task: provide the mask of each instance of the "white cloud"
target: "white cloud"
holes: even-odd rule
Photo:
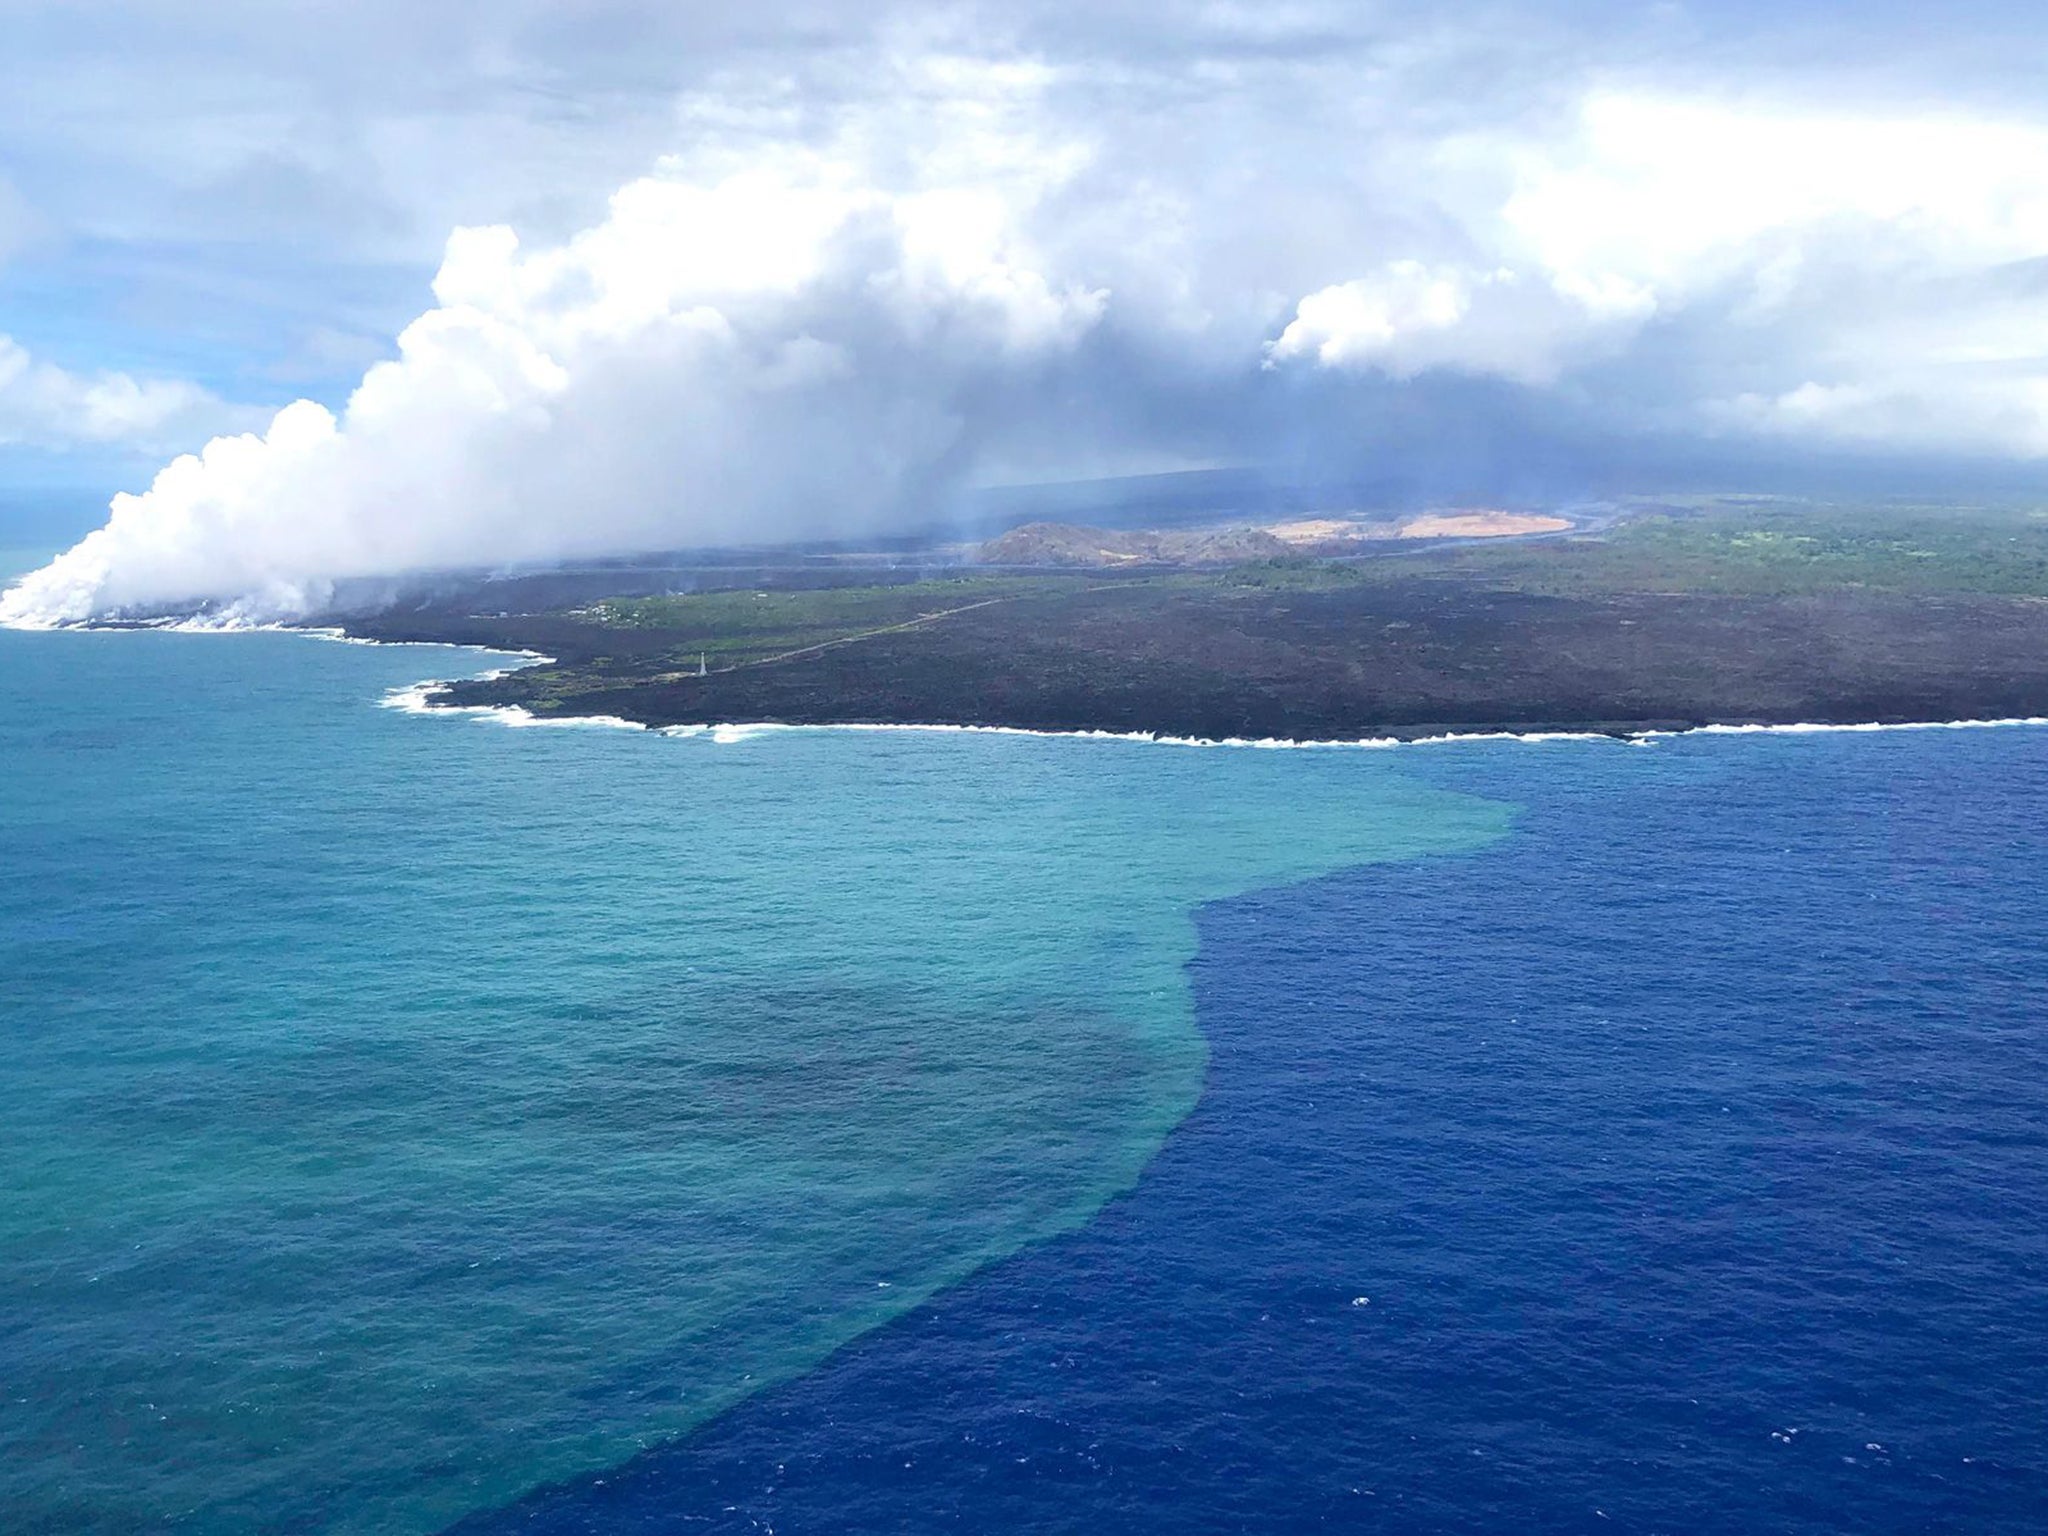
[[[239,413],[207,391],[186,381],[142,378],[118,371],[78,374],[38,360],[10,338],[0,334],[0,444],[30,444],[41,447],[117,444],[150,450],[230,425]]]
[[[1414,260],[1391,261],[1377,275],[1330,286],[1301,300],[1295,317],[1268,351],[1272,359],[1312,356],[1326,366],[1377,365],[1398,377],[1411,375],[1426,366],[1427,347],[1415,343],[1455,329],[1470,313],[1474,280],[1459,272],[1429,268]],[[1499,280],[1512,281],[1511,274],[1502,273]]]
[[[1844,236],[1872,241],[1867,252],[1874,260],[1982,264],[2048,253],[2048,185],[2040,176],[2048,133],[2034,125],[1977,120],[1955,114],[1809,113],[1749,102],[1602,94],[1585,102],[1575,134],[1557,149],[1528,159],[1500,215],[1505,235],[1552,273],[1582,281],[1615,280],[1683,295],[1731,278],[1750,278],[1782,248]]]
[[[1954,114],[1803,113],[1739,102],[1593,94],[1550,140],[1469,134],[1445,143],[1435,161],[1438,206],[1470,255],[1455,264],[1403,257],[1306,295],[1269,353],[1271,358],[1408,378],[1434,368],[1542,385],[1615,362],[1652,324],[1687,326],[1688,351],[1666,358],[1646,393],[1662,399],[1660,424],[1866,444],[2026,456],[2048,456],[2048,296],[2009,280],[2012,266],[2048,256],[2048,130],[2030,123],[1976,120]],[[1730,377],[1772,382],[1729,391]]]
[[[1525,278],[1506,267],[1480,272],[1398,259],[1368,277],[1330,286],[1302,299],[1293,318],[1268,350],[1269,364],[1309,357],[1330,368],[1373,368],[1399,380],[1438,368],[1491,375],[1530,385],[1549,384],[1568,368],[1603,356],[1654,307],[1654,300],[1610,284]]]
[[[975,396],[992,379],[1071,349],[1100,319],[1107,295],[1039,272],[1020,222],[1042,190],[1040,173],[970,187],[877,185],[855,158],[788,147],[720,180],[698,180],[680,160],[616,193],[606,221],[560,245],[525,252],[509,228],[463,229],[450,238],[431,309],[401,333],[397,358],[372,367],[339,416],[304,400],[280,413],[265,434],[224,438],[168,466],[145,494],[116,498],[108,525],[0,599],[0,620],[50,622],[195,599],[242,600],[246,613],[301,613],[335,578],[869,526],[901,513],[919,477],[969,435],[1002,425],[976,416]]]
[[[2010,379],[1938,377],[1932,379],[1826,384],[1811,380],[1772,396],[1754,392],[1702,403],[1701,416],[1708,428],[1808,443],[1821,442],[1884,447],[1896,451],[1932,450],[2048,459],[2048,378],[2035,376]]]
[[[338,577],[877,527],[925,512],[933,489],[978,476],[1249,458],[1293,450],[1324,422],[1356,435],[1392,390],[1426,402],[1444,374],[1507,381],[1456,399],[1509,398],[1613,437],[1652,429],[1748,439],[2048,458],[2048,129],[2028,116],[1951,107],[1914,114],[1842,93],[1825,109],[1756,71],[1765,100],[1642,75],[1621,89],[1556,38],[1522,59],[1456,19],[1367,37],[1336,9],[1177,9],[1160,25],[1114,6],[1038,54],[984,40],[985,57],[945,50],[967,26],[927,21],[856,48],[835,31],[814,58],[784,51],[756,70],[689,62],[699,86],[664,112],[677,152],[619,190],[580,233],[487,219],[447,240],[433,301],[345,402],[295,405],[265,434],[220,440],[115,505],[108,527],[0,602],[0,617],[47,620],[203,598],[295,613]],[[107,419],[177,418],[172,396],[106,382]],[[1511,459],[1516,410],[1465,434]],[[478,146],[464,138],[435,176],[454,183]],[[74,379],[73,408],[36,419],[92,422]],[[532,85],[536,49],[512,73]]]

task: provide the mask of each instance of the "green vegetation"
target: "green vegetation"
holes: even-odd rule
[[[614,598],[552,616],[552,631],[539,643],[565,656],[563,664],[525,669],[521,676],[533,695],[529,705],[540,714],[577,712],[586,697],[625,683],[657,683],[696,676],[700,663],[710,674],[800,658],[879,636],[907,631],[991,604],[1072,593],[1105,584],[1099,577],[966,577],[877,586],[786,590],[732,590],[638,598]]]
[[[2030,509],[1846,506],[1752,498],[1645,503],[1607,529],[1568,537],[1384,549],[1343,561],[1287,554],[1227,567],[960,576],[912,583],[611,598],[575,609],[482,613],[454,609],[391,616],[372,634],[536,650],[560,661],[450,690],[459,702],[523,705],[541,714],[614,715],[659,724],[729,720],[896,720],[1324,739],[1374,733],[1514,726],[1624,728],[1717,720],[1928,719],[2048,715],[2048,512]]]
[[[606,600],[573,615],[602,628],[659,634],[678,670],[693,670],[701,654],[710,669],[742,666],[928,621],[972,606],[1075,591],[1096,583],[1081,577],[1013,577],[1001,576],[930,580],[896,585],[772,591],[727,591]]]
[[[574,609],[481,613],[455,608],[394,614],[372,631],[380,636],[539,650],[560,662],[450,687],[454,702],[522,706],[542,714],[617,716],[656,725],[756,720],[929,722],[1318,740],[1485,729],[1666,729],[1709,721],[1918,720],[2048,715],[2048,516],[2029,510],[1850,507],[1734,498],[1637,506],[1633,520],[1573,537],[1385,549],[1340,562],[1285,555],[1222,568],[961,576],[913,583],[609,599]]]
[[[1429,574],[1484,581],[1523,591],[1567,597],[1634,592],[1787,596],[1852,589],[1921,594],[1959,593],[2048,597],[2048,513],[2033,510],[1834,507],[1744,503],[1690,515],[1645,517],[1603,536],[1450,550],[1381,565],[1373,575]]]
[[[614,627],[791,637],[824,630],[865,628],[900,622],[963,603],[1015,597],[1050,590],[1071,590],[1079,580],[1063,577],[965,576],[888,585],[786,590],[721,591],[606,600],[582,611],[587,618]]]
[[[1267,600],[1417,582],[1583,600],[1654,594],[1781,599],[1836,592],[2048,598],[2048,513],[2033,510],[1824,506],[1752,497],[1678,503],[1595,536],[1394,551],[1348,562],[1289,555],[1226,568],[1123,575],[1095,572],[960,577],[881,586],[734,591],[608,600],[556,617],[578,633],[568,664],[523,673],[528,704],[542,713],[576,712],[593,693],[695,677],[700,661],[713,674],[778,665],[1000,609],[1008,622],[1035,628],[1069,599],[1119,588],[1137,602],[1222,603],[1215,615]]]
[[[1353,586],[1368,578],[1360,563],[1343,563],[1317,559],[1309,556],[1287,556],[1249,563],[1191,579],[1189,586],[1286,592],[1327,591]]]

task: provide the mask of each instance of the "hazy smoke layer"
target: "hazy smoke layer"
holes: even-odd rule
[[[2028,260],[2048,246],[2048,134],[2024,124],[1809,113],[1592,90],[1487,116],[1435,94],[1419,114],[1395,72],[1361,93],[1355,68],[1270,59],[1215,78],[923,56],[893,62],[821,111],[769,86],[708,93],[686,104],[683,154],[616,193],[604,221],[562,244],[527,251],[506,227],[457,230],[424,313],[336,414],[301,400],[258,435],[221,438],[164,468],[146,493],[115,497],[107,526],[0,598],[0,623],[43,625],[207,603],[248,619],[302,616],[341,578],[876,528],[918,519],[967,477],[1077,474],[1256,455],[1289,419],[1365,433],[1370,406],[1407,381],[1473,378],[1623,430],[1912,446],[2016,456],[2048,455],[2048,336]]]
[[[699,175],[674,164],[617,192],[605,222],[557,248],[524,253],[508,228],[458,230],[433,287],[438,304],[401,333],[397,359],[372,367],[339,416],[308,400],[286,407],[263,434],[221,438],[166,467],[146,494],[117,496],[108,525],[4,597],[0,615],[15,623],[63,621],[196,599],[234,600],[247,618],[293,616],[318,605],[333,578],[868,527],[916,502],[926,479],[978,431],[976,393],[1070,351],[1101,316],[1106,295],[1042,273],[1018,225],[1059,175],[1039,162],[966,186],[913,174],[897,188],[879,187],[845,156],[786,147],[724,174]]]

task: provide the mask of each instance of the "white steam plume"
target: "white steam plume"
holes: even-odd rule
[[[438,305],[404,329],[395,359],[372,367],[339,416],[306,400],[281,410],[264,433],[222,438],[164,468],[146,494],[115,497],[108,524],[0,599],[0,621],[49,624],[201,600],[235,601],[246,618],[296,616],[319,604],[333,579],[875,525],[961,437],[977,382],[1071,347],[1100,317],[1105,295],[1047,279],[1020,243],[1014,217],[1042,191],[1022,177],[1000,186],[879,189],[834,155],[790,151],[709,182],[671,166],[616,193],[605,221],[557,248],[524,253],[509,228],[458,230],[433,286]]]
[[[894,65],[813,112],[786,88],[703,96],[684,115],[699,149],[616,193],[604,221],[559,245],[525,251],[508,228],[461,229],[449,242],[434,298],[336,416],[311,401],[286,407],[263,434],[220,438],[115,503],[107,525],[0,597],[0,624],[47,625],[205,604],[248,618],[296,618],[320,607],[335,580],[877,528],[911,519],[936,489],[993,464],[1059,469],[1243,455],[1284,409],[1339,433],[1361,431],[1359,399],[1447,374],[1487,376],[1625,429],[2048,458],[2048,331],[2038,256],[2048,245],[2048,127],[1945,115],[1909,118],[1590,91],[1541,115],[1496,122],[1406,111],[1398,82],[1362,95],[1346,71],[1281,60],[1207,79],[930,57]]]

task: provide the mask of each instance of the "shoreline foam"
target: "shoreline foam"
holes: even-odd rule
[[[1124,742],[1150,745],[1277,750],[1383,749],[1485,742],[1602,742],[1639,747],[1692,735],[1785,735],[2048,727],[2048,715],[1915,721],[1797,722],[1711,722],[1695,726],[1618,731],[1566,730],[1452,732],[1416,737],[1389,736],[1327,739],[1204,737],[1157,733],[932,722],[730,722],[653,726],[612,715],[540,716],[520,705],[466,705],[435,703],[430,696],[457,681],[487,681],[555,660],[543,653],[437,641],[390,641],[351,635],[341,626],[199,622],[188,619],[145,624],[50,626],[98,632],[120,632],[132,629],[197,634],[291,633],[340,644],[470,650],[519,658],[521,666],[492,668],[461,679],[434,678],[390,690],[379,700],[380,706],[415,715],[465,716],[514,728],[542,727],[634,730],[667,737],[706,737],[718,745],[732,745],[775,733],[814,731],[961,733]]]
[[[1696,735],[1784,735],[2048,727],[2048,716],[1897,722],[1710,723],[1681,729],[1653,728],[1622,732],[1582,731],[1474,731],[1411,737],[1383,736],[1345,739],[1215,738],[1156,733],[931,722],[804,722],[744,721],[653,726],[612,715],[539,716],[520,705],[467,705],[435,703],[431,696],[449,685],[450,679],[434,679],[391,690],[380,700],[381,706],[419,715],[465,716],[513,727],[583,727],[633,730],[673,738],[707,738],[717,745],[733,745],[778,733],[811,732],[967,734],[1122,742],[1163,746],[1276,750],[1370,750],[1492,742],[1511,742],[1535,745],[1559,742],[1600,742],[1644,748],[1658,741]],[[499,668],[463,680],[486,681],[517,669]]]

